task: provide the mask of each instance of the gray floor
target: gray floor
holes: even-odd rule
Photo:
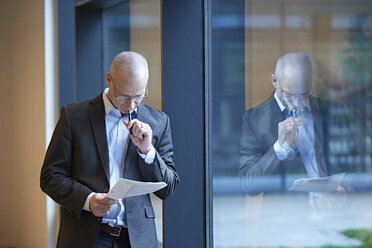
[[[213,199],[214,206],[213,210],[214,220],[213,226],[214,230],[214,247],[223,248],[250,247],[320,247],[326,245],[331,245],[347,247],[361,244],[358,240],[351,239],[344,236],[340,232],[347,229],[360,228],[368,228],[372,229],[372,193],[349,193],[343,201],[336,202],[329,208],[325,206],[319,215],[314,215],[312,209],[309,205],[307,194],[293,195],[272,195],[263,197],[231,196],[220,196]]]

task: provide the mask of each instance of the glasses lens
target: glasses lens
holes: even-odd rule
[[[117,100],[124,101],[128,101],[132,100],[136,102],[138,102],[142,100],[142,99],[146,97],[144,96],[138,96],[134,97],[126,96],[116,96]]]
[[[123,95],[118,95],[116,91],[115,86],[114,87],[114,93],[117,100],[122,101],[128,101],[133,100],[135,102],[139,102],[143,99],[147,97],[147,88],[145,94],[142,96],[132,96],[134,97]]]
[[[308,94],[294,94],[286,92],[284,92],[284,95],[289,99],[303,99],[308,98],[311,96]]]

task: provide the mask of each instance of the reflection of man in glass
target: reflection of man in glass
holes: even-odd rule
[[[330,101],[317,98],[311,96],[312,88],[312,67],[309,57],[301,52],[292,52],[284,55],[278,59],[274,75],[272,75],[272,84],[276,89],[273,95],[268,99],[256,107],[245,112],[243,116],[241,145],[240,174],[248,177],[248,191],[262,192],[262,187],[270,190],[273,184],[271,181],[259,180],[266,185],[260,186],[256,184],[255,176],[274,174],[281,174],[283,179],[289,174],[305,174],[309,177],[315,178],[328,176],[330,172],[326,162],[327,142],[328,113]],[[286,185],[282,179],[281,190],[285,190],[291,185]]]

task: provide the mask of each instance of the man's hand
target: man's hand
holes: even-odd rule
[[[134,119],[129,122],[126,120],[124,120],[124,124],[125,124],[127,128],[132,130],[131,140],[137,147],[142,154],[147,154],[150,150],[152,146],[152,130],[150,126],[146,123],[141,122],[137,119]]]
[[[95,193],[91,198],[89,203],[89,207],[91,211],[96,217],[100,217],[107,216],[109,213],[110,209],[113,204],[117,204],[119,203],[118,200],[114,200],[106,197],[107,194],[105,193]]]
[[[344,206],[345,203],[347,198],[347,194],[344,188],[340,186],[338,186],[337,190],[332,192],[326,193],[314,193],[313,196],[313,201],[315,209],[319,212],[320,212],[336,208],[340,208]]]
[[[341,186],[338,186],[337,190],[333,192],[326,194],[326,197],[328,201],[328,206],[332,208],[339,208],[343,206],[346,201],[347,197],[347,193],[345,189]]]
[[[278,141],[281,146],[283,146],[284,142],[287,141],[287,144],[290,145],[293,143],[298,126],[301,124],[301,118],[297,118],[291,117],[279,123],[278,124]]]

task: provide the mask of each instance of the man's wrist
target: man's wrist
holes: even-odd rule
[[[147,155],[153,146],[152,145],[150,146],[146,149],[144,150],[138,149],[139,153],[145,155]]]
[[[138,150],[139,155],[144,159],[147,164],[152,164],[154,162],[155,158],[155,149],[151,144],[151,147],[147,153],[145,154],[144,154],[140,152],[142,151]]]
[[[84,210],[91,212],[90,205],[90,201],[91,197],[96,193],[94,192],[93,192],[89,194],[86,199],[84,204],[83,209]]]
[[[283,161],[286,160],[287,160],[289,154],[293,153],[294,152],[292,148],[290,147],[286,141],[281,145],[279,142],[280,141],[276,141],[273,147],[276,155],[278,159]]]

